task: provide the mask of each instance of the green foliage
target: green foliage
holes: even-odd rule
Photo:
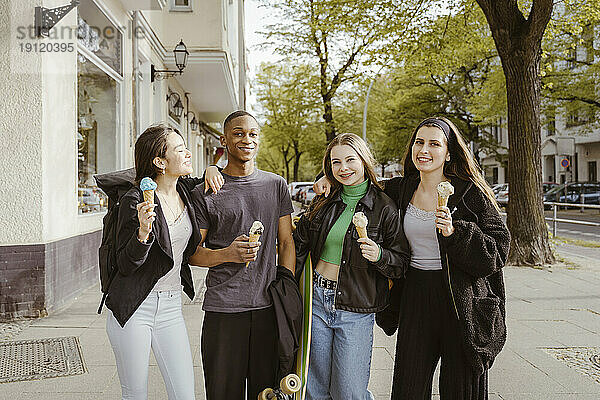
[[[581,126],[579,130],[589,129],[598,124],[595,117],[600,110],[600,102],[597,90],[600,73],[600,50],[598,46],[598,39],[600,35],[600,0],[588,0],[584,2],[573,0],[566,0],[556,7],[556,8],[543,42],[542,64],[541,70],[543,94],[546,99],[544,103],[544,110],[548,120],[553,120],[557,107],[575,119],[569,123]]]
[[[324,147],[322,129],[318,121],[319,105],[314,83],[315,77],[310,68],[306,65],[275,64],[263,63],[254,83],[257,99],[260,105],[259,114],[265,121],[262,131],[261,148],[258,158],[259,168],[283,175],[289,182],[314,177],[317,161],[322,156]]]

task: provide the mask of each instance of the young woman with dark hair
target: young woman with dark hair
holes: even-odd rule
[[[118,271],[109,288],[106,304],[110,311],[107,321],[107,332],[115,355],[123,399],[147,399],[149,353],[152,349],[164,379],[169,399],[194,399],[194,378],[192,358],[188,336],[181,309],[182,289],[191,299],[195,296],[188,259],[195,251],[200,238],[193,209],[190,205],[189,192],[197,182],[183,177],[192,173],[191,154],[185,145],[182,135],[176,130],[163,125],[157,125],[149,128],[139,137],[135,146],[136,186],[129,190],[120,201],[116,245],[117,265]],[[155,204],[145,201],[138,184],[144,177],[152,178],[157,184],[155,191]]]
[[[488,398],[488,371],[506,341],[505,310],[505,295],[502,269],[508,256],[510,235],[501,217],[492,192],[483,177],[472,154],[455,125],[446,118],[439,117],[423,120],[413,132],[404,160],[404,177],[386,181],[385,192],[396,201],[404,231],[410,245],[410,261],[405,265],[406,277],[394,282],[391,306],[377,315],[377,322],[390,336],[398,329],[392,399],[417,400],[431,399],[433,374],[441,357],[440,390],[441,399],[483,400]],[[449,181],[455,190],[447,205],[438,205],[438,184]],[[325,178],[316,183],[316,193],[329,191],[330,185]]]

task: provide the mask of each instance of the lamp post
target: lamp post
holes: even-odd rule
[[[189,53],[182,39],[181,39],[173,51],[176,65],[178,69],[177,71],[171,70],[157,70],[153,64],[151,66],[151,82],[154,82],[156,80],[162,79],[174,76],[177,74],[182,74],[186,66]]]
[[[366,132],[367,115],[368,103],[371,89],[375,80],[375,78],[373,78],[370,83],[367,93],[363,112],[363,127],[362,132],[363,140],[367,143]]]
[[[173,111],[174,115],[178,117],[178,118],[182,116],[184,108],[183,104],[181,101],[179,94],[175,92],[172,92],[167,95],[167,100],[169,103]]]

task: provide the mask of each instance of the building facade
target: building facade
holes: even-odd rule
[[[223,153],[218,141],[221,120],[231,111],[245,108],[247,90],[243,0],[82,0],[48,31],[48,37],[37,37],[34,20],[36,7],[41,5],[52,10],[54,20],[70,0],[12,0],[0,2],[0,72],[0,87],[5,95],[0,101],[0,138],[3,144],[0,153],[0,318],[45,315],[63,306],[85,289],[98,282],[97,252],[101,237],[102,221],[107,205],[105,195],[95,187],[94,175],[134,166],[134,142],[147,126],[161,122],[180,129],[193,155],[195,173],[199,174]],[[181,41],[189,54],[181,75],[155,71],[178,71],[173,51]]]

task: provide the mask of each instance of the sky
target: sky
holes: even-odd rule
[[[256,32],[266,29],[264,22],[268,20],[267,15],[267,10],[263,7],[258,7],[258,1],[254,0],[245,0],[245,26],[246,46],[248,50],[248,63],[250,71],[248,78],[251,81],[255,76],[257,70],[261,62],[274,62],[278,60],[278,56],[268,49],[259,50],[256,46],[264,41],[264,37]],[[255,109],[256,97],[251,89],[248,104],[248,109]]]

